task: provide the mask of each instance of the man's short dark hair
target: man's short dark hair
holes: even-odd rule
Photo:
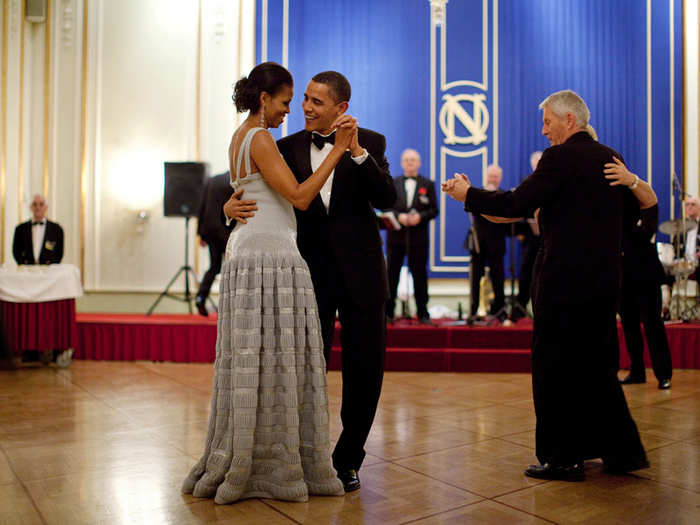
[[[315,75],[312,79],[312,81],[328,85],[330,89],[331,95],[336,103],[345,102],[349,102],[351,95],[351,87],[349,82],[345,76],[338,72],[334,71],[325,71]]]

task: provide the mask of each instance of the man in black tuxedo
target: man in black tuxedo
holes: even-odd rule
[[[537,209],[543,245],[535,265],[533,302],[534,324],[532,351],[533,396],[537,420],[536,433],[536,455],[541,464],[528,467],[524,474],[541,479],[583,480],[583,459],[601,457],[609,472],[621,473],[647,467],[646,455],[617,377],[617,366],[612,363],[617,348],[616,307],[620,286],[622,223],[634,210],[636,196],[644,209],[657,201],[652,190],[650,200],[644,197],[651,188],[625,170],[619,154],[594,140],[585,130],[589,119],[589,110],[578,94],[567,90],[550,95],[539,106],[544,111],[542,132],[553,144],[543,154],[535,171],[511,192],[490,192],[473,188],[465,176],[459,175],[444,184],[442,188],[457,200],[464,201],[466,211],[503,217],[528,217]]]
[[[509,227],[504,224],[493,223],[480,215],[472,215],[474,227],[469,229],[465,243],[465,247],[470,250],[472,274],[470,278],[471,290],[471,315],[476,316],[480,297],[480,281],[485,272],[485,267],[490,266],[490,276],[494,292],[494,297],[489,314],[494,315],[505,305],[504,284],[504,270],[505,240]],[[502,177],[502,170],[500,166],[492,164],[487,167],[485,190],[492,191],[498,190]],[[476,239],[470,238],[476,235]]]
[[[341,323],[342,375],[343,389],[341,411],[342,431],[333,453],[333,464],[347,492],[360,489],[358,471],[365,456],[364,446],[375,415],[383,380],[386,340],[385,307],[389,294],[385,262],[374,208],[384,209],[392,206],[397,198],[385,155],[385,139],[383,135],[360,127],[348,150],[339,162],[318,195],[305,211],[296,210],[298,248],[309,266],[319,311],[326,363],[330,361],[336,313]],[[347,110],[351,92],[350,83],[339,72],[327,71],[315,75],[306,88],[302,105],[305,118],[305,130],[281,139],[276,144],[299,183],[308,178],[327,156],[335,136],[331,126],[337,117]],[[233,197],[228,215],[240,221],[252,216],[256,208],[254,200],[238,200],[241,194],[241,189]]]
[[[627,348],[631,361],[630,374],[620,382],[626,384],[645,383],[646,373],[643,357],[643,341],[639,324],[643,322],[653,369],[658,382],[659,389],[667,389],[671,387],[672,361],[664,324],[661,315],[661,284],[666,281],[666,276],[653,240],[658,228],[658,205],[638,211],[630,217],[631,221],[623,230],[622,289],[620,307],[621,319]]]
[[[30,207],[33,217],[30,221],[19,224],[15,229],[13,241],[13,254],[17,264],[27,265],[38,264],[58,264],[62,261],[64,240],[63,230],[59,224],[50,221],[45,217],[48,207],[44,195],[36,194],[33,198]]]
[[[230,232],[222,219],[223,215],[223,206],[233,193],[233,189],[230,184],[230,175],[228,171],[208,179],[205,186],[202,200],[198,214],[198,228],[197,232],[200,237],[202,246],[208,246],[210,255],[210,265],[201,282],[195,301],[199,313],[203,316],[209,316],[205,304],[210,292],[211,287],[216,276],[221,270],[222,260]]]
[[[438,213],[434,184],[431,180],[418,174],[421,163],[420,153],[412,149],[405,149],[401,157],[401,164],[404,174],[393,179],[397,197],[394,206],[386,211],[392,211],[402,226],[400,230],[387,231],[387,258],[390,298],[387,304],[387,319],[393,320],[398,284],[404,257],[408,256],[408,264],[413,280],[418,319],[421,324],[431,324],[427,306],[428,301],[427,268],[429,238],[428,233],[428,222],[436,217]]]

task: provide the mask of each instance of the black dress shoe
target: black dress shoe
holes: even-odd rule
[[[345,492],[351,492],[360,489],[360,482],[359,477],[357,471],[353,469],[348,470],[340,471],[338,473],[338,477],[343,484]]]
[[[199,297],[196,297],[195,302],[199,314],[205,317],[208,317],[208,312],[205,304],[205,300],[201,297],[197,296]]]
[[[424,325],[433,326],[437,326],[436,324],[432,322],[431,318],[429,316],[419,317],[419,324]]]
[[[662,379],[664,380],[659,380],[658,387],[658,389],[670,389],[671,387],[671,380],[669,379]]]
[[[579,463],[571,465],[553,465],[548,462],[543,465],[530,465],[525,471],[525,475],[534,478],[550,480],[573,481],[583,481],[585,478],[583,463]]]
[[[645,377],[636,376],[632,374],[629,374],[628,376],[621,380],[619,382],[624,385],[629,384],[642,384],[646,382],[646,381]]]

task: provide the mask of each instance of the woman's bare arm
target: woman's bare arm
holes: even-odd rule
[[[302,183],[298,182],[281,155],[273,138],[269,133],[258,133],[254,136],[251,146],[251,157],[268,184],[298,209],[305,210],[320,191],[327,179],[346,150],[357,127],[356,120],[349,116],[344,116],[348,118],[341,117],[337,123],[336,141],[331,151],[316,171]]]

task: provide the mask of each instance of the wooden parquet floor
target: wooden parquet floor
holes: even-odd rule
[[[627,476],[605,475],[599,462],[587,462],[585,483],[546,482],[524,477],[523,468],[534,461],[534,418],[528,374],[387,373],[379,411],[366,448],[368,455],[360,473],[362,489],[343,497],[313,498],[306,504],[253,499],[225,506],[179,493],[181,481],[203,449],[212,377],[211,364],[75,361],[69,369],[31,367],[9,372],[0,370],[0,524],[224,523],[262,524],[451,524],[455,523],[496,524],[572,523],[700,524],[700,370],[675,371],[671,391],[659,391],[650,370],[648,384],[624,387],[647,450],[652,467]],[[333,439],[339,432],[340,373],[331,371],[329,379]]]

